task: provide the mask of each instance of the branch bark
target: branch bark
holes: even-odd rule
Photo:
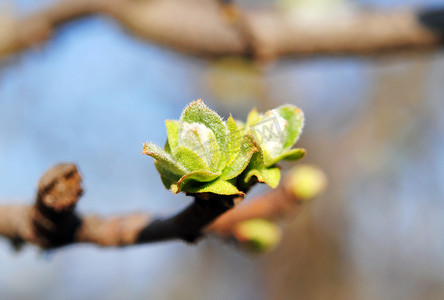
[[[302,201],[291,190],[289,181],[285,179],[280,187],[239,206],[232,210],[232,208],[243,199],[230,196],[220,196],[216,198],[210,194],[204,194],[197,198],[184,210],[168,218],[156,218],[148,214],[141,213],[110,217],[88,216],[82,216],[76,213],[75,209],[77,202],[82,194],[81,177],[75,164],[60,164],[49,170],[40,180],[35,204],[31,206],[25,205],[6,205],[0,206],[0,236],[6,237],[16,246],[26,243],[33,244],[45,249],[55,248],[80,243],[89,243],[107,247],[116,246],[126,246],[145,243],[157,242],[176,239],[188,242],[194,242],[206,234],[210,234],[225,238],[233,238],[233,233],[236,225],[243,221],[258,218],[272,219],[288,213],[294,208],[297,208]]]
[[[112,17],[131,32],[143,39],[199,56],[221,56],[232,55],[251,56],[267,60],[288,55],[339,54],[361,54],[376,53],[404,49],[428,49],[438,46],[442,41],[442,30],[427,29],[417,11],[402,11],[390,13],[359,13],[336,17],[332,16],[313,19],[302,18],[276,11],[247,11],[237,14],[241,19],[234,23],[226,20],[215,1],[188,1],[166,0],[137,1],[119,0],[108,1],[100,0],[66,0],[28,18],[10,23],[9,33],[0,38],[0,55],[23,50],[50,38],[52,32],[59,26],[74,19],[94,14],[104,14]]]

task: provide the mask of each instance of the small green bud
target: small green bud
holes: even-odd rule
[[[324,172],[320,169],[314,166],[306,165],[301,165],[294,168],[290,171],[290,178],[292,191],[295,196],[303,200],[308,200],[313,198],[322,192],[326,188],[327,184],[327,178]]]
[[[241,245],[246,247],[249,250],[261,253],[263,253],[270,250],[276,246],[280,240],[281,236],[281,229],[275,224],[271,222],[264,219],[252,219],[240,223],[236,226],[234,236],[235,234],[236,239],[242,243]]]

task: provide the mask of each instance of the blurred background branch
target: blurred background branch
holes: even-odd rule
[[[233,3],[229,4],[229,10],[220,7],[216,1],[195,0],[187,1],[165,0],[146,0],[140,1],[118,0],[109,1],[99,0],[67,0],[50,5],[48,8],[24,18],[5,17],[0,35],[0,57],[27,49],[50,39],[52,34],[60,26],[70,21],[94,14],[102,14],[112,17],[131,33],[145,40],[157,43],[181,51],[200,56],[225,56],[229,55],[252,56],[265,61],[287,55],[342,54],[365,54],[408,49],[429,49],[437,46],[442,40],[439,23],[433,22],[432,26],[425,26],[423,15],[414,10],[406,10],[389,12],[351,12],[343,14],[323,14],[319,16],[298,15],[277,11],[243,11],[239,9],[233,9]],[[434,20],[441,18],[442,12],[434,15]]]

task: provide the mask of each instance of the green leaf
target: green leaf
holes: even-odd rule
[[[260,114],[259,114],[256,108],[253,108],[248,115],[247,118],[246,127],[251,126],[258,122],[264,116]]]
[[[296,161],[297,160],[301,159],[305,156],[306,152],[306,150],[301,148],[295,148],[284,152],[273,160],[270,165],[273,165],[278,162],[282,160]]]
[[[244,122],[240,121],[241,120],[234,119],[236,125],[239,131],[241,131],[241,132],[245,130],[245,126],[246,126]]]
[[[229,182],[224,180],[219,179],[208,183],[192,186],[187,186],[184,190],[185,192],[192,193],[206,193],[206,192],[223,195],[235,195],[244,196],[245,194],[237,189],[236,186]]]
[[[244,171],[248,165],[254,153],[259,152],[258,146],[257,148],[255,138],[250,134],[248,134],[242,138],[241,146],[237,153],[235,153],[235,157],[233,161],[224,169],[220,179],[228,180],[236,177]]]
[[[273,168],[265,168],[260,170],[258,169],[252,169],[247,172],[244,179],[244,182],[247,183],[250,181],[253,176],[256,177],[259,182],[261,182],[265,183],[272,188],[276,188],[278,185],[280,180],[281,174],[279,168],[275,167]]]
[[[143,149],[142,153],[152,157],[161,165],[161,169],[167,170],[171,173],[182,176],[187,173],[187,170],[181,165],[174,161],[172,157],[166,152],[156,145],[152,143],[145,143]]]
[[[290,149],[297,140],[302,130],[304,122],[304,115],[300,109],[292,105],[286,105],[266,112],[265,115],[258,114],[256,111],[252,111],[249,116],[249,121],[246,122],[249,126],[249,131],[253,134],[260,144],[263,151],[265,166],[268,167],[285,158],[292,159],[298,158],[297,153],[283,154]]]
[[[203,124],[194,122],[194,123],[183,122],[179,131],[178,147],[182,146],[191,150],[197,154],[206,164],[209,168],[215,172],[219,170],[220,160],[222,154],[215,136],[212,130],[207,127]]]
[[[288,123],[288,126],[286,130],[286,138],[285,142],[283,146],[284,149],[288,149],[292,147],[297,141],[302,131],[304,124],[304,115],[301,109],[291,105],[287,105],[285,106],[281,106],[276,109],[281,117],[282,116]]]
[[[230,165],[234,158],[235,158],[238,151],[239,150],[242,137],[242,133],[239,129],[235,121],[231,115],[230,115],[226,122],[229,131],[229,135],[227,138],[227,148],[226,152],[227,160],[227,165]]]
[[[286,120],[278,114],[277,110],[271,110],[266,113],[266,115],[261,118],[260,121],[249,127],[249,129],[258,141],[263,151],[264,157],[265,165],[268,166],[272,164],[273,159],[281,154],[283,149],[283,145],[285,141],[286,131],[288,124]]]
[[[210,171],[204,170],[198,170],[200,171],[195,171],[187,174],[178,180],[176,186],[177,184],[178,191],[185,190],[187,189],[187,185],[192,185],[190,186],[196,185],[196,182],[209,182],[214,180],[219,177],[222,173],[214,173]]]
[[[186,168],[190,172],[198,170],[209,170],[208,166],[204,161],[197,153],[192,150],[189,149],[182,146],[178,146],[175,151],[174,156],[177,162],[178,162]]]
[[[214,132],[216,138],[219,145],[220,151],[225,151],[226,145],[226,137],[228,134],[228,130],[227,126],[220,116],[214,111],[210,109],[199,99],[190,103],[185,109],[182,113],[180,120],[182,122],[187,122],[192,123],[194,122],[203,124]]]
[[[176,188],[177,190],[176,185],[177,181],[181,178],[181,176],[173,173],[171,172],[167,169],[162,167],[162,165],[157,161],[154,162],[156,168],[158,171],[161,177],[162,182],[166,188],[173,191],[173,193]]]
[[[276,188],[279,184],[281,176],[281,172],[279,168],[275,167],[273,168],[266,168],[261,171],[262,175],[262,178],[263,182],[270,186],[272,188]]]
[[[168,142],[170,149],[174,149],[177,147],[178,143],[178,142],[179,122],[176,120],[166,120],[165,123],[167,132],[167,136]]]
[[[243,181],[248,184],[254,175],[259,182],[267,183],[271,188],[275,188],[279,184],[280,178],[280,170],[277,168],[265,168],[264,156],[261,148],[254,138],[255,147],[259,150],[253,154],[249,164],[247,168],[244,173]]]
[[[168,140],[167,140],[164,146],[164,151],[166,152],[170,155],[172,155],[172,151],[169,143]]]
[[[264,157],[263,152],[261,147],[255,138],[253,138],[253,142],[258,151],[253,154],[250,160],[250,162],[248,166],[248,169],[263,169],[264,167]]]

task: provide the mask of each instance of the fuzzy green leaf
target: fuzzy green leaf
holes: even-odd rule
[[[165,122],[167,133],[167,141],[169,145],[170,149],[174,149],[177,147],[178,143],[178,142],[179,122],[175,120],[166,120]]]
[[[240,148],[236,154],[235,152],[235,157],[232,161],[224,170],[221,176],[221,179],[228,180],[236,177],[244,171],[248,165],[253,154],[259,151],[257,147],[255,142],[254,137],[249,134],[243,137]]]
[[[254,152],[254,153],[251,158],[248,167],[248,169],[263,169],[264,167],[264,155],[261,147],[255,138],[253,138],[253,142],[258,151]]]
[[[182,176],[186,174],[187,170],[181,165],[175,161],[173,159],[169,154],[156,145],[151,143],[145,143],[142,153],[152,157],[161,165],[162,169],[168,170],[170,172],[174,174]]]
[[[176,193],[180,191],[188,191],[187,188],[187,184],[188,186],[191,182],[191,187],[193,182],[209,182],[214,180],[219,177],[222,173],[214,173],[210,171],[204,170],[198,170],[200,171],[195,171],[187,174],[178,180],[176,185],[177,189]]]
[[[211,129],[214,133],[216,137],[217,141],[219,145],[220,151],[224,151],[226,147],[226,137],[228,133],[228,129],[227,126],[220,116],[214,111],[210,109],[199,99],[189,104],[182,113],[180,120],[181,122],[198,123],[204,124],[206,127]]]
[[[297,140],[302,130],[304,123],[304,115],[300,109],[291,105],[286,105],[269,111],[263,115],[254,110],[250,114],[247,123],[250,132],[255,136],[262,148],[264,157],[264,162],[266,167],[270,166],[283,159],[288,157],[289,159],[296,158],[293,153],[284,155],[285,152],[290,149]]]
[[[197,153],[192,150],[189,149],[182,146],[178,146],[175,151],[174,156],[177,162],[178,162],[186,168],[190,172],[198,170],[208,170],[208,166],[207,165],[202,158]]]
[[[248,127],[253,125],[257,123],[263,116],[260,114],[258,112],[256,108],[253,108],[248,115],[247,118],[246,126]]]
[[[247,183],[250,181],[253,176],[257,178],[258,181],[261,182],[265,183],[272,188],[274,188],[278,186],[280,180],[281,174],[279,168],[275,167],[274,168],[252,169],[247,172],[244,179],[244,182]]]
[[[242,133],[239,129],[235,121],[231,115],[230,116],[227,120],[227,125],[229,132],[229,136],[227,136],[227,148],[226,152],[227,160],[227,166],[228,164],[229,166],[236,156],[237,153],[240,147],[242,137]]]
[[[292,147],[298,140],[303,128],[304,124],[304,115],[301,109],[291,105],[282,106],[277,108],[279,115],[283,117],[288,123],[286,138],[285,142],[283,146],[284,149],[288,149]]]
[[[178,147],[182,146],[191,150],[197,154],[206,164],[208,167],[205,169],[210,169],[216,172],[219,170],[220,159],[222,154],[215,136],[214,132],[203,124],[194,122],[194,123],[183,122],[179,131]]]
[[[168,140],[167,140],[164,146],[164,151],[170,155],[172,155],[172,151],[169,143]]]
[[[288,126],[287,121],[278,114],[275,110],[271,110],[266,113],[266,115],[260,115],[256,118],[256,122],[250,125],[248,129],[258,141],[262,148],[265,162],[265,165],[269,166],[274,158],[282,153],[283,147],[285,140],[286,129]]]
[[[205,192],[223,195],[237,195],[244,196],[245,194],[237,189],[235,185],[227,181],[219,179],[208,183],[193,186],[187,187],[185,191],[189,193],[207,193]]]
[[[301,148],[295,148],[284,152],[273,160],[272,162],[271,160],[271,165],[273,165],[278,162],[282,160],[296,161],[297,160],[301,159],[305,156],[306,152],[306,150]]]
[[[279,168],[275,167],[273,168],[266,168],[262,170],[261,169],[262,177],[260,181],[259,179],[260,183],[263,179],[263,182],[270,186],[272,188],[276,188],[278,185],[280,181],[281,176],[281,172]]]
[[[162,182],[166,188],[173,191],[173,193],[177,183],[179,179],[180,181],[181,176],[173,173],[167,169],[163,167],[161,163],[158,162],[160,161],[155,160],[154,164],[161,177]]]

